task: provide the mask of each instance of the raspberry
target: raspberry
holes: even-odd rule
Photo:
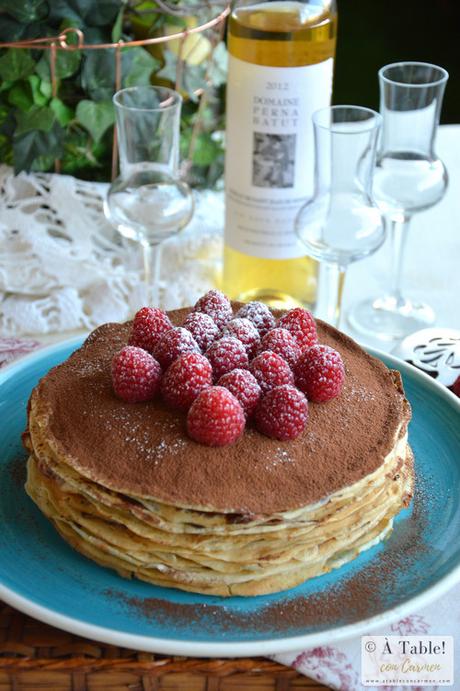
[[[219,329],[222,329],[229,320],[233,318],[231,304],[227,296],[217,290],[210,290],[196,302],[194,309],[195,312],[205,313],[211,317],[217,325]]]
[[[202,391],[195,400],[190,409],[187,418],[187,428],[189,436],[196,441],[209,446],[223,446],[234,443],[243,433],[245,426],[245,418],[243,410],[236,398],[225,388],[215,386]]]
[[[315,344],[318,342],[316,324],[312,315],[308,310],[301,308],[294,308],[286,313],[284,316],[279,319],[277,326],[287,329],[296,340],[302,350]]]
[[[236,338],[229,336],[225,336],[212,344],[205,354],[212,366],[214,375],[214,382],[221,378],[220,377],[236,368],[247,369],[249,364],[249,360],[244,345]]]
[[[126,346],[113,356],[111,367],[113,388],[116,395],[124,401],[132,403],[150,400],[155,396],[161,380],[161,366],[154,357],[141,348],[133,346]]]
[[[256,352],[260,343],[260,338],[258,330],[250,320],[245,318],[235,318],[227,323],[223,330],[223,334],[235,337],[243,343],[249,358],[255,355]]]
[[[264,351],[255,358],[251,363],[249,368],[252,374],[255,376],[262,391],[264,393],[273,388],[285,384],[294,384],[294,376],[288,364],[282,357],[271,351]]]
[[[343,362],[339,353],[331,347],[324,345],[315,345],[305,350],[298,361],[295,370],[296,386],[306,395],[309,400],[317,402],[325,402],[339,395],[344,380],[345,372]]]
[[[271,351],[279,355],[293,368],[301,354],[301,350],[294,337],[287,329],[278,327],[273,329],[266,333],[262,339],[260,348],[261,352],[266,351]]]
[[[460,376],[458,376],[454,383],[449,387],[451,391],[459,397],[460,397]]]
[[[274,388],[265,394],[255,413],[255,419],[257,430],[269,437],[282,441],[292,440],[299,436],[305,428],[308,417],[308,403],[303,393],[293,386],[285,384]]]
[[[183,325],[192,335],[198,344],[202,352],[205,352],[210,346],[220,335],[220,330],[210,316],[206,314],[198,312],[191,312],[187,317]]]
[[[154,355],[161,365],[164,370],[168,368],[179,356],[189,352],[200,352],[199,346],[189,331],[181,327],[174,327],[164,334],[156,346],[154,351]]]
[[[261,389],[254,376],[247,370],[239,369],[235,369],[221,377],[218,382],[218,386],[226,387],[235,397],[243,408],[246,418],[251,417],[260,399],[261,393]]]
[[[170,406],[184,411],[188,410],[195,399],[202,390],[212,385],[212,368],[205,356],[195,352],[189,352],[179,357],[173,362],[164,375],[161,384],[161,390],[164,401]]]
[[[143,307],[135,315],[129,339],[129,345],[140,347],[149,352],[153,353],[155,346],[163,335],[173,327],[167,313],[157,308],[147,307]]]
[[[261,337],[265,335],[265,333],[275,326],[275,319],[269,308],[263,303],[254,301],[244,305],[244,306],[240,308],[236,315],[237,318],[247,318],[255,325],[258,330]]]

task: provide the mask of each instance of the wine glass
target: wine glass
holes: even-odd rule
[[[317,315],[338,326],[340,321],[342,298],[346,271],[349,264],[370,255],[378,249],[384,240],[384,230],[381,214],[371,195],[372,177],[375,166],[376,144],[382,117],[373,110],[356,106],[343,105],[330,107],[316,111],[313,115],[315,150],[315,184],[313,197],[301,208],[296,219],[296,231],[308,254],[321,262],[319,281]]]
[[[160,269],[160,243],[182,230],[191,219],[194,206],[192,193],[186,183],[179,179],[179,144],[182,97],[175,91],[164,87],[152,86],[127,87],[119,91],[113,97],[116,111],[117,129],[120,157],[120,174],[110,186],[104,205],[105,215],[123,236],[139,243],[142,247],[145,288],[148,304],[159,305]]]
[[[380,109],[383,116],[382,136],[374,176],[373,194],[384,215],[392,243],[392,274],[389,293],[385,296],[366,300],[353,307],[349,317],[351,325],[359,331],[388,340],[399,339],[410,333],[433,323],[435,316],[431,307],[423,303],[414,302],[403,296],[401,287],[404,256],[410,221],[414,213],[425,210],[438,203],[445,194],[448,182],[446,169],[434,150],[434,145],[444,91],[448,77],[446,70],[428,63],[414,62],[401,62],[385,66],[379,72],[381,102]]]

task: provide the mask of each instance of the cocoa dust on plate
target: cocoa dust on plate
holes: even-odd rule
[[[202,629],[215,632],[217,628],[223,632],[238,629],[255,633],[275,631],[279,634],[300,634],[302,629],[321,630],[352,623],[375,616],[388,609],[404,602],[404,593],[399,594],[398,582],[402,573],[411,579],[411,593],[416,592],[426,574],[417,575],[414,568],[422,553],[428,551],[423,538],[427,519],[425,507],[429,496],[419,478],[417,485],[412,510],[410,515],[397,523],[381,552],[350,575],[345,575],[335,584],[310,595],[300,594],[296,596],[294,591],[279,594],[281,599],[251,611],[243,611],[227,605],[224,598],[216,605],[214,597],[210,604],[201,603],[185,604],[159,598],[145,598],[130,596],[121,590],[111,589],[104,590],[104,595],[120,603],[135,615],[156,623],[163,623],[173,627],[189,623]]]

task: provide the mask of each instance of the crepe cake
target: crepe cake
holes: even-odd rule
[[[384,538],[392,528],[394,516],[410,502],[413,489],[413,457],[406,439],[410,408],[403,391],[399,373],[388,369],[345,335],[324,322],[317,321],[319,341],[339,350],[345,365],[345,380],[341,395],[325,404],[309,403],[309,423],[297,439],[285,443],[270,439],[249,427],[235,444],[215,449],[198,444],[187,436],[185,416],[167,408],[160,398],[146,403],[128,404],[118,399],[112,391],[110,368],[112,356],[129,341],[130,323],[99,326],[67,361],[51,370],[40,382],[31,395],[24,442],[29,452],[26,491],[67,542],[87,557],[127,578],[135,577],[159,586],[169,586],[203,594],[252,596],[285,590],[344,564]],[[182,309],[168,313],[173,324],[181,325],[190,310]]]

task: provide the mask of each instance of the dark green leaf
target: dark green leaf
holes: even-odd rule
[[[112,42],[117,42],[120,40],[122,33],[123,22],[124,10],[124,6],[122,6],[119,11],[115,22],[112,29],[111,36]]]
[[[50,21],[58,21],[65,19],[72,19],[78,21],[80,25],[99,26],[105,26],[114,22],[122,4],[122,0],[53,0],[49,2],[50,12]]]
[[[81,52],[77,50],[57,50],[56,55],[56,77],[59,79],[64,79],[73,75],[79,68],[81,57]],[[44,54],[37,64],[35,69],[38,75],[44,80],[51,81],[50,59],[51,59],[50,51],[44,51]]]
[[[16,41],[21,39],[24,33],[25,28],[22,24],[11,18],[7,16],[3,15],[0,22],[0,41],[5,42]]]
[[[0,93],[5,91],[9,91],[13,85],[15,83],[13,82],[8,81],[4,81],[0,83]]]
[[[12,136],[16,128],[16,120],[13,114],[13,110],[2,106],[0,109],[0,133],[8,136]]]
[[[36,131],[50,132],[51,131],[56,120],[54,113],[49,107],[37,107],[35,106],[27,112],[23,112],[19,111],[16,116],[17,126],[15,134],[18,136],[31,132]]]
[[[26,82],[18,82],[10,90],[8,94],[8,102],[23,111],[28,111],[34,104],[32,92],[30,85]]]
[[[0,79],[7,81],[16,81],[25,78],[34,71],[35,64],[28,50],[22,49],[10,48],[0,59]]]
[[[96,147],[92,146],[92,141],[89,135],[85,130],[77,129],[67,132],[64,144],[64,152],[62,160],[62,170],[67,174],[77,174],[81,175],[82,170],[87,169],[91,170],[100,166],[100,160],[104,155],[105,150],[98,147],[96,152]]]
[[[115,90],[115,49],[100,51],[89,51],[85,57],[82,73],[82,86],[95,101],[108,100],[112,97]],[[126,49],[122,51],[122,64],[123,86],[145,85],[150,83],[150,77],[153,71],[159,64],[157,60],[141,47]]]
[[[114,92],[115,76],[115,63],[114,50],[91,50],[86,53],[84,60],[81,80],[83,89],[88,93],[91,98],[97,101],[110,99]]]
[[[165,50],[164,56],[164,64],[161,70],[158,71],[156,76],[170,81],[174,83],[176,81],[177,65],[177,56],[169,50]]]
[[[34,162],[38,157],[43,156],[55,158],[60,158],[62,151],[62,146],[63,130],[56,122],[53,127],[48,131],[36,130],[29,131],[21,135],[16,135],[13,140],[13,145],[14,167],[16,174],[22,170],[30,171]]]
[[[64,127],[74,118],[74,113],[72,109],[67,106],[58,98],[53,98],[50,103],[50,107],[57,119],[60,125]]]
[[[19,22],[26,24],[36,21],[45,17],[47,13],[47,0],[2,0],[0,5],[1,9]]]
[[[123,85],[127,86],[148,85],[150,82],[150,78],[153,71],[159,67],[160,62],[142,47],[134,47],[123,51],[122,57],[123,79]]]
[[[193,66],[187,65],[187,66],[183,74],[183,83],[182,85],[191,100],[197,102],[198,98],[197,92],[199,92],[206,87],[206,79],[205,81],[206,68],[202,65]]]
[[[90,133],[95,142],[99,141],[106,131],[115,121],[114,107],[111,101],[102,101],[97,103],[87,100],[82,100],[78,105],[76,111],[76,116],[81,125]]]
[[[41,172],[45,172],[53,170],[55,158],[54,156],[47,155],[43,155],[35,158],[31,166],[31,171]]]

